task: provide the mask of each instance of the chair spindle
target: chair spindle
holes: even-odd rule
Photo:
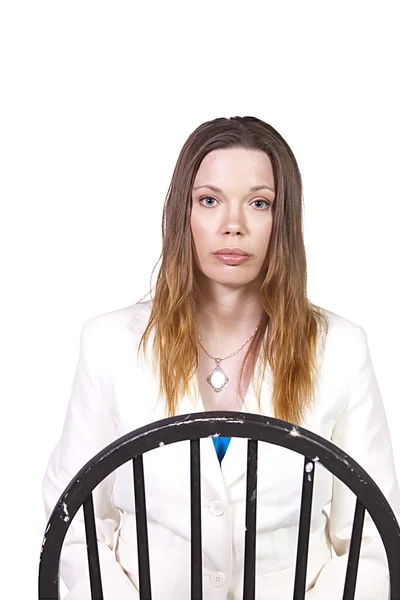
[[[247,466],[246,514],[245,542],[244,559],[243,599],[244,600],[255,600],[255,568],[256,546],[256,520],[257,498],[257,479],[258,441],[250,439],[248,441]]]
[[[89,574],[91,590],[91,596],[92,600],[103,600],[103,595],[99,556],[95,521],[93,497],[91,493],[83,503],[84,522],[85,526],[87,551],[88,558]]]
[[[345,582],[344,587],[343,600],[352,600],[354,599],[360,552],[365,512],[365,508],[359,499],[357,499],[353,523],[352,535],[350,545]]]
[[[201,519],[201,489],[200,466],[200,443],[199,439],[190,440],[190,466],[191,488],[191,600],[203,600],[202,560],[202,542]]]
[[[311,516],[315,466],[314,462],[305,456],[303,475],[302,494],[300,510],[300,514],[298,538],[296,566],[293,600],[304,600],[305,596],[307,566]]]
[[[151,591],[151,585],[149,559],[149,546],[148,541],[147,516],[144,480],[143,459],[143,455],[137,455],[132,459],[133,467],[135,502],[136,525],[137,537],[138,559],[139,581],[139,592],[140,600],[151,600],[152,596]]]

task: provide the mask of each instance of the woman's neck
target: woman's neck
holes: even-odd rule
[[[262,310],[258,302],[247,302],[242,305],[230,305],[219,302],[200,307],[196,314],[198,332],[205,347],[210,346],[209,352],[215,356],[229,354],[236,350],[236,346],[240,347],[254,332],[260,321]]]

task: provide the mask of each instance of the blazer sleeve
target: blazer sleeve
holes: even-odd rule
[[[400,521],[400,494],[393,457],[391,440],[383,403],[371,360],[366,333],[362,327],[355,324],[349,348],[351,357],[350,392],[348,404],[334,427],[332,441],[360,464],[374,480],[385,496],[392,508],[398,521]],[[331,542],[337,556],[327,563],[320,573],[315,585],[306,596],[307,600],[342,600],[343,591],[355,506],[355,495],[340,481],[333,477],[333,492],[329,525],[329,531]],[[365,517],[355,597],[356,600],[387,600],[389,596],[389,579],[386,553],[377,529],[369,514],[365,511]]]
[[[112,415],[110,396],[105,391],[108,387],[102,384],[105,380],[99,364],[100,349],[104,340],[92,339],[91,329],[93,320],[89,320],[84,323],[81,333],[79,357],[61,438],[52,453],[43,480],[43,493],[46,517],[48,519],[58,499],[70,481],[83,465],[99,451],[115,439],[116,427]],[[114,534],[119,524],[119,512],[113,502],[114,475],[112,474],[98,485],[93,494],[98,542],[104,597],[122,600],[139,600],[138,591],[114,557],[113,548]],[[91,599],[88,570],[86,542],[82,508],[80,508],[71,522],[63,544],[60,561],[60,573],[69,591],[65,600],[87,600]]]

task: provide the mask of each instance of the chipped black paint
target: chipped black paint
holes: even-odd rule
[[[390,600],[398,600],[400,596],[400,528],[392,509],[377,485],[360,465],[331,442],[312,432],[281,420],[248,413],[223,412],[219,411],[189,414],[169,418],[147,425],[129,433],[110,444],[90,460],[73,478],[59,499],[49,519],[40,552],[39,583],[39,600],[59,600],[58,582],[60,553],[67,530],[80,507],[85,503],[95,487],[117,468],[128,461],[160,446],[186,440],[196,440],[217,435],[248,439],[248,457],[246,511],[246,546],[248,554],[245,564],[248,568],[245,577],[248,593],[247,598],[251,598],[254,574],[255,533],[257,498],[257,440],[287,448],[305,457],[303,477],[302,514],[305,515],[299,540],[296,569],[297,587],[301,590],[304,571],[304,550],[309,529],[309,510],[311,501],[315,469],[306,470],[317,463],[329,471],[346,485],[358,497],[356,526],[352,543],[355,549],[365,510],[369,513],[381,536],[386,552],[390,574]],[[357,568],[357,555],[355,550],[352,555],[351,578]]]

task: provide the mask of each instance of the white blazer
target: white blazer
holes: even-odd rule
[[[158,380],[142,357],[136,358],[137,345],[150,315],[151,300],[98,316],[85,322],[82,329],[79,358],[61,439],[52,453],[44,478],[43,489],[47,518],[65,487],[80,468],[101,449],[112,441],[134,429],[167,416],[160,402],[157,406]],[[302,425],[340,446],[371,475],[385,495],[400,521],[400,495],[385,412],[371,361],[366,334],[363,328],[330,311],[326,311],[330,324],[325,349],[319,348],[320,372],[313,405]],[[247,441],[233,438],[220,466],[211,438],[201,440],[202,491],[203,575],[205,600],[242,600]],[[155,449],[144,456],[153,600],[185,600],[190,598],[190,521],[189,442],[182,442]],[[256,599],[292,600],[303,465],[303,457],[289,450],[260,442],[259,453],[257,527]],[[307,582],[307,600],[341,600],[355,504],[355,496],[317,463],[315,477]],[[95,510],[105,599],[139,600],[132,471],[130,461],[107,478],[95,491]],[[366,514],[356,596],[357,600],[387,600],[389,587],[386,555],[372,519]],[[80,508],[67,533],[61,557],[61,574],[69,590],[68,600],[90,599],[84,528]],[[271,375],[268,370],[262,389],[262,414],[274,417],[271,402]],[[194,407],[187,396],[182,399],[178,414],[204,411],[199,393]],[[259,413],[254,391],[250,385],[244,411]]]

